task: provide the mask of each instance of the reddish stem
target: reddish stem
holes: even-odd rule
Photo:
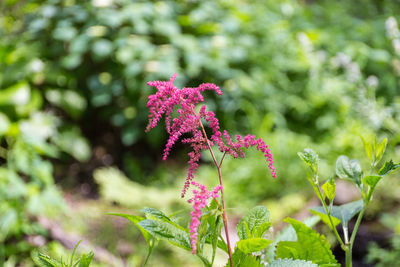
[[[202,132],[207,143],[208,148],[211,154],[213,160],[217,169],[219,178],[220,185],[222,186],[221,191],[221,195],[223,212],[223,216],[224,226],[226,237],[227,244],[229,257],[230,261],[230,266],[233,267],[233,263],[232,252],[230,244],[227,215],[226,217],[225,199],[224,194],[222,177],[221,170],[221,165],[225,155],[225,152],[221,160],[220,164],[218,164],[215,156],[211,147],[210,142],[205,131],[205,129],[200,119],[199,118],[199,122]],[[193,107],[192,106],[192,111],[196,114],[193,109]]]

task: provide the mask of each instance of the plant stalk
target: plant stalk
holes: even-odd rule
[[[230,265],[232,267],[233,267],[233,261],[232,252],[230,244],[227,215],[226,214],[225,201],[223,185],[221,170],[221,166],[223,157],[220,163],[221,164],[218,164],[215,156],[211,147],[210,142],[205,131],[205,129],[200,119],[199,118],[199,122],[202,132],[207,143],[208,148],[211,154],[213,160],[218,172],[219,182],[222,188],[221,189],[221,196],[223,212],[224,230],[225,228],[226,239],[228,250]]]
[[[326,213],[327,213],[332,230],[333,230],[336,237],[342,248],[342,249],[346,251],[344,248],[345,248],[345,245],[342,240],[334,224],[333,223],[330,213],[330,211],[327,206],[323,198],[323,196],[318,184],[316,184],[312,186],[314,186],[316,187],[318,194],[318,196],[323,206]]]
[[[346,246],[347,248],[345,251],[346,267],[352,267],[352,246],[353,245],[349,244]]]

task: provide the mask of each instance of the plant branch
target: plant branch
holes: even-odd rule
[[[331,227],[333,231],[343,250],[345,250],[345,245],[342,240],[334,224],[333,223],[332,218],[330,214],[330,209],[328,209],[323,197],[322,193],[318,184],[317,183],[312,185],[317,189],[317,194],[324,208],[324,209],[328,216]]]
[[[225,228],[226,239],[228,248],[228,252],[230,261],[230,266],[233,267],[233,260],[229,237],[228,222],[226,214],[225,201],[223,185],[221,170],[221,166],[225,153],[223,156],[221,160],[220,164],[218,164],[216,158],[212,149],[204,127],[202,123],[200,118],[199,117],[199,122],[202,132],[207,143],[208,148],[211,154],[213,160],[218,172],[219,181],[222,188],[221,189],[221,195],[223,212],[224,230]],[[193,109],[193,107],[192,106],[192,110],[194,114],[196,114]]]

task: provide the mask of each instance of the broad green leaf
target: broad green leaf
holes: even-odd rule
[[[263,267],[264,265],[265,264],[261,264],[259,259],[251,254],[246,254],[236,247],[232,256],[233,260],[233,266],[236,267]],[[229,259],[227,263],[224,267],[230,267],[230,261]]]
[[[270,244],[273,243],[271,242],[273,241],[262,238],[250,238],[242,240],[241,240],[237,243],[237,247],[245,253],[247,254],[249,253],[256,252],[260,251],[264,249]]]
[[[383,167],[378,171],[378,174],[383,176],[386,175],[390,174],[393,171],[400,167],[400,163],[398,164],[394,164],[392,160],[391,160],[387,162],[386,161]]]
[[[377,146],[375,152],[375,164],[379,163],[380,159],[381,160],[386,149],[387,143],[387,138],[384,138]]]
[[[368,175],[370,176],[365,176],[363,179],[363,183],[371,187],[371,190],[373,190],[377,184],[382,178],[382,176],[374,175]]]
[[[270,262],[274,260],[275,258],[275,254],[276,246],[279,242],[284,241],[297,241],[297,236],[295,231],[292,225],[287,225],[282,231],[278,232],[278,233],[272,243],[267,249],[267,254],[266,252],[267,260]],[[320,220],[320,217],[316,216],[312,216],[304,220],[303,222],[306,226],[311,227],[315,226]]]
[[[299,260],[287,259],[279,259],[272,262],[267,266],[270,267],[317,267],[319,266],[315,264],[310,261]]]
[[[322,188],[326,196],[329,200],[331,202],[332,202],[335,196],[336,191],[336,187],[334,179],[329,179],[323,186],[322,184]]]
[[[279,242],[277,247],[276,254],[278,258],[288,258],[311,261],[316,264],[320,265],[327,264],[333,264],[333,266],[339,266],[330,248],[329,244],[323,235],[320,235],[311,228],[300,222],[294,219],[290,218],[286,218],[284,221],[291,224],[294,229],[295,229],[297,237],[297,241],[285,241]]]
[[[262,224],[256,229],[256,230],[253,235],[255,237],[262,237],[265,232],[271,227],[272,223],[270,222],[266,222]]]
[[[318,154],[311,149],[307,148],[303,150],[305,151],[303,152],[298,152],[298,155],[303,161],[305,163],[316,173],[318,170],[318,163],[319,159]]]
[[[246,239],[252,237],[257,233],[259,236],[260,232],[260,231],[257,230],[261,227],[263,228],[260,229],[265,229],[265,223],[271,222],[270,221],[270,217],[269,212],[265,206],[257,206],[249,211],[240,221],[237,226],[237,232],[240,239]]]
[[[336,173],[340,179],[347,179],[359,185],[361,184],[361,171],[362,173],[361,167],[358,161],[359,160],[352,159],[354,160],[349,160],[347,156],[339,156],[336,162]]]
[[[332,206],[331,215],[332,216],[340,220],[343,225],[347,226],[348,222],[362,209],[363,205],[364,205],[363,200],[359,200],[352,202],[339,206]],[[314,213],[321,213],[326,215],[324,208],[320,206],[321,207],[316,207],[309,209]],[[324,223],[326,223],[326,218],[325,220],[323,219]]]
[[[341,223],[340,219],[337,218],[333,216],[331,216],[332,221],[333,225],[333,227],[332,226],[329,219],[328,215],[319,211],[315,210],[315,208],[311,208],[310,211],[315,215],[319,216],[323,222],[331,228],[331,229]],[[324,211],[323,207],[322,208]],[[320,208],[319,206],[318,208]]]
[[[145,218],[138,216],[126,214],[111,213],[107,213],[107,215],[112,215],[122,217],[129,220],[130,221],[135,224],[136,227],[140,230],[146,241],[149,246],[150,246],[150,242],[151,236],[149,232],[139,225],[139,221],[140,222],[146,219]]]
[[[187,250],[191,250],[190,240],[188,233],[177,227],[169,223],[162,221],[158,221],[145,219],[137,223],[155,237],[165,240],[169,242],[174,245],[178,246]]]

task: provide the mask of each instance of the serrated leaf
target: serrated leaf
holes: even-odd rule
[[[256,230],[253,236],[256,237],[262,237],[265,232],[266,231],[271,227],[272,223],[270,222],[266,222],[262,224],[256,229]]]
[[[246,254],[236,247],[232,256],[233,260],[233,266],[236,267],[264,267],[264,265],[260,263],[260,260],[251,254]],[[230,267],[230,261],[229,259],[227,263],[224,267]]]
[[[400,167],[400,163],[398,164],[394,164],[392,160],[391,160],[387,162],[386,161],[384,165],[378,172],[379,175],[387,175],[391,173],[393,171]]]
[[[170,221],[169,217],[168,217],[161,211],[157,209],[153,208],[142,208],[144,209],[140,210],[141,212],[154,216],[156,218],[163,220]]]
[[[272,262],[267,266],[270,267],[317,267],[319,266],[315,264],[310,261],[299,260],[287,259],[279,259]]]
[[[334,179],[331,179],[322,185],[322,188],[327,198],[332,202],[335,196],[336,191],[336,187]]]
[[[375,164],[379,163],[380,159],[381,160],[386,149],[387,143],[387,138],[384,138],[377,146],[375,152]]]
[[[257,206],[249,211],[240,221],[237,226],[237,232],[240,239],[246,239],[252,237],[256,234],[258,229],[264,224],[270,222],[270,217],[269,212],[265,206]]]
[[[137,228],[139,229],[146,241],[149,246],[150,244],[150,242],[151,236],[149,232],[139,225],[139,222],[145,220],[145,218],[138,216],[126,214],[111,213],[107,213],[107,215],[112,215],[121,217],[127,219],[133,223],[134,223]]]
[[[359,200],[352,202],[339,206],[332,206],[331,215],[332,216],[340,220],[343,225],[347,226],[348,222],[362,209],[363,205],[364,205],[363,200]],[[315,207],[310,209],[311,211],[315,211],[326,215],[324,208],[320,206],[321,207]]]
[[[256,252],[260,251],[264,249],[270,244],[273,243],[271,242],[273,241],[262,238],[250,238],[242,240],[241,240],[237,243],[237,247],[242,251],[247,254],[249,253]]]
[[[266,255],[267,255],[267,260],[270,262],[274,260],[275,258],[275,254],[276,246],[279,242],[284,241],[297,241],[297,236],[295,231],[292,225],[288,225],[279,232],[278,233],[270,246],[268,247]],[[313,217],[306,218],[303,222],[306,226],[311,227],[315,226],[320,220],[320,217],[316,216],[311,216]]]
[[[138,224],[155,237],[165,240],[169,242],[174,245],[178,246],[187,250],[191,250],[190,240],[188,233],[177,227],[169,223],[162,221],[150,220],[146,219],[139,222]]]
[[[371,190],[373,190],[377,184],[382,178],[382,176],[374,175],[368,175],[370,176],[365,176],[363,179],[363,183],[371,187]]]
[[[295,259],[311,261],[316,264],[320,265],[325,264],[331,264],[339,266],[330,248],[329,244],[323,235],[320,235],[311,228],[300,222],[294,219],[290,218],[286,218],[284,221],[291,224],[294,229],[295,229],[297,237],[297,241],[287,241],[279,242],[277,247],[276,254],[278,258],[291,258]]]
[[[319,158],[317,153],[311,149],[307,148],[303,150],[305,151],[303,152],[298,152],[298,155],[303,161],[305,163],[315,172],[317,172],[318,168],[318,164]]]
[[[336,162],[336,174],[337,174],[339,178],[349,180],[359,185],[361,184],[361,166],[358,161],[359,160],[352,159],[354,160],[348,160],[350,159],[346,156],[341,155],[343,156],[339,156]]]

